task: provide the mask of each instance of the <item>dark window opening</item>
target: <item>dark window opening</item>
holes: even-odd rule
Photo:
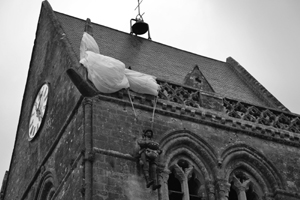
[[[195,80],[199,83],[201,84],[202,82],[203,81],[199,78],[201,77],[196,77]]]
[[[55,192],[54,188],[52,188],[47,197],[47,200],[51,200],[55,193]]]
[[[197,174],[193,173],[191,178],[189,179],[188,184],[189,188],[190,200],[200,200],[201,198],[198,194],[199,189],[200,187],[200,183],[198,179],[197,180],[196,175]]]
[[[53,194],[53,187],[54,187],[52,183],[53,182],[47,181],[49,182],[46,182],[42,191],[41,195],[39,199],[43,200],[47,200],[51,198],[48,197],[51,196],[49,197],[53,196],[54,192]]]
[[[233,188],[232,186],[233,184],[232,182],[231,185],[229,195],[228,200],[238,200],[238,197],[236,192]]]
[[[169,200],[182,200],[183,196],[183,192],[171,191],[169,189]]]
[[[258,196],[253,189],[253,188],[251,185],[248,191],[246,191],[246,194],[247,200],[259,200],[259,197]]]
[[[177,165],[181,167],[184,172],[185,170],[185,169],[189,167],[189,165],[187,161],[180,159],[182,160],[179,160],[177,164],[179,164]]]
[[[197,179],[195,173],[193,173],[191,178],[190,178],[188,182],[189,190],[189,194],[192,195],[198,195],[198,191],[200,186],[200,182]]]
[[[175,173],[173,169],[172,172],[169,176],[168,182],[169,196],[169,200],[182,200],[183,194],[182,190],[181,189],[181,184],[177,178],[175,177]]]

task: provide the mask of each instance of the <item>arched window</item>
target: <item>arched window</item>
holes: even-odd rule
[[[169,199],[172,200],[182,200],[183,194],[180,181],[175,177],[176,172],[175,172],[174,168],[169,176],[168,183],[169,195]]]
[[[233,183],[231,183],[231,185],[229,195],[228,200],[238,200],[238,198],[237,193],[233,187]]]
[[[198,192],[199,194],[200,185],[200,181],[198,180],[195,172],[192,172],[192,176],[189,178],[188,182],[189,190],[190,200],[197,199],[198,199],[199,195]]]
[[[250,188],[246,191],[246,194],[247,200],[260,200],[260,199],[258,195],[255,191],[252,184],[251,186],[250,184]]]
[[[234,170],[236,171],[233,171],[230,177],[230,181],[231,185],[228,200],[260,200],[262,197],[262,193],[261,189],[259,189],[257,181],[250,174],[245,171],[238,170]]]
[[[171,174],[169,175],[168,184],[169,196],[169,200],[188,200],[186,199],[194,200],[200,200],[201,198],[200,192],[200,187],[201,185],[197,174],[198,174],[197,170],[194,167],[190,162],[184,159],[178,159],[170,168]]]
[[[37,193],[35,199],[36,200],[50,200],[53,196],[55,193],[55,180],[52,173],[49,171],[45,171],[47,172],[44,172],[43,176],[39,184]]]

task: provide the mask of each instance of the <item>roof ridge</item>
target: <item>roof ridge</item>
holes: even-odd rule
[[[66,33],[61,25],[60,21],[57,18],[54,11],[51,6],[49,2],[46,0],[44,0],[42,3],[43,6],[45,6],[45,11],[46,9],[47,14],[52,22],[55,29],[58,33],[62,35],[62,39],[61,37],[62,42],[66,45],[67,49],[69,49],[70,56],[71,60],[75,63],[78,63],[78,66],[80,66],[78,60],[78,59],[70,42],[68,39],[68,37],[66,34]]]
[[[243,81],[245,81],[250,88],[256,93],[257,93],[260,98],[266,103],[267,103],[267,106],[274,106],[279,109],[288,112],[290,112],[288,108],[287,108],[274,96],[258,81],[242,66],[235,60],[231,57],[226,58],[226,62],[233,70],[235,72],[241,77]]]
[[[199,56],[204,58],[207,59],[223,63],[224,64],[227,62],[223,61],[208,57],[192,52],[187,50],[185,50],[175,47],[162,43],[161,43],[157,41],[150,40],[142,37],[135,36],[135,37],[139,37],[138,38],[148,42],[152,42],[166,47],[174,49],[180,51],[185,52],[190,54]],[[116,29],[100,24],[93,22],[91,18],[91,24],[98,26],[99,26],[115,31],[125,34],[130,35],[132,34]],[[63,15],[79,20],[86,21],[86,20],[63,13],[59,12],[54,10],[53,12],[58,14]]]

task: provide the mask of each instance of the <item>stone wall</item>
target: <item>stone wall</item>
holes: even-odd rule
[[[42,166],[46,163],[53,150],[59,141],[60,137],[65,134],[65,130],[71,119],[75,113],[78,106],[81,96],[65,72],[69,68],[74,66],[64,39],[61,31],[53,21],[53,16],[43,8],[45,12],[41,12],[31,61],[24,95],[20,117],[12,159],[9,171],[8,183],[6,191],[5,199],[21,199],[25,197],[34,183],[35,183],[42,170]],[[31,113],[31,109],[39,89],[44,83],[48,83],[50,87],[49,92],[48,104],[42,125],[39,132],[33,140],[29,141],[28,133],[29,127],[29,121]],[[65,172],[58,172],[59,180]]]
[[[161,171],[168,170],[168,162],[174,157],[184,154],[191,160],[197,160],[197,168],[208,174],[205,181],[207,194],[213,188],[213,194],[216,199],[221,198],[222,194],[220,184],[225,181],[229,182],[229,174],[236,168],[246,169],[261,182],[264,198],[279,199],[299,199],[300,185],[299,178],[300,172],[298,168],[300,160],[299,148],[294,145],[290,146],[286,143],[273,140],[267,137],[258,137],[249,130],[234,126],[230,127],[224,124],[216,124],[213,119],[217,116],[209,115],[205,116],[201,119],[190,117],[184,117],[183,114],[157,108],[155,115],[153,127],[155,140],[161,143],[161,147],[164,151],[161,157],[160,163]],[[96,155],[93,167],[93,194],[96,199],[138,199],[142,196],[146,199],[163,199],[166,192],[163,186],[160,192],[145,188],[146,184],[136,159],[139,148],[136,141],[142,136],[142,130],[152,127],[151,119],[153,107],[145,104],[135,103],[136,120],[131,104],[125,100],[102,96],[94,97],[93,108],[93,144]],[[183,149],[178,155],[174,152],[179,152]]]

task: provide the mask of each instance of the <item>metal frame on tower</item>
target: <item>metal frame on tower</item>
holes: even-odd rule
[[[148,24],[144,22],[143,17],[141,17],[145,14],[140,14],[140,4],[141,4],[143,0],[138,0],[138,5],[135,9],[135,10],[138,9],[138,13],[135,19],[131,19],[130,22],[130,34],[141,35],[146,34],[144,33],[148,32],[148,39],[152,40],[151,39],[150,34],[150,29]],[[132,21],[136,21],[135,22],[132,26]]]

